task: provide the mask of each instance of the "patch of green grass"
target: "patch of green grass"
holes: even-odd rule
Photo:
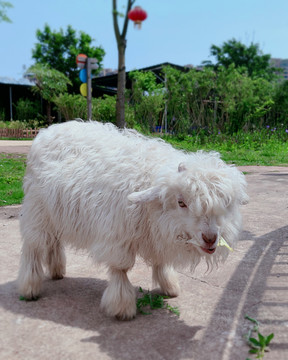
[[[174,314],[175,314],[180,317],[180,313],[178,308],[177,307],[173,307],[168,304],[166,300],[170,298],[169,296],[164,296],[157,294],[152,294],[148,291],[145,295],[143,290],[140,286],[139,291],[139,292],[143,294],[142,297],[138,298],[136,304],[137,308],[140,313],[144,315],[149,315],[153,313],[149,312],[146,312],[150,310],[161,309],[163,308],[168,310]]]
[[[12,205],[21,203],[24,195],[22,188],[22,184],[25,168],[25,164],[26,156],[22,155],[0,154],[0,206]]]
[[[176,148],[188,151],[195,151],[199,150],[210,151],[216,151],[220,153],[222,158],[224,161],[238,165],[252,165],[275,166],[288,166],[288,133],[282,129],[281,131],[270,132],[265,129],[248,133],[242,132],[232,135],[228,135],[219,133],[215,134],[206,134],[202,133],[189,136],[176,136],[164,135],[163,139],[171,144]]]
[[[23,138],[21,137],[17,138],[13,137],[1,137],[0,140],[8,140],[23,141],[30,141],[34,140],[34,137],[30,137],[26,138],[28,137]]]

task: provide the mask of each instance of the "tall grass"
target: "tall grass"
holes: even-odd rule
[[[276,165],[283,165],[288,166],[288,129],[283,127],[278,129],[268,127],[264,129],[251,132],[247,132],[241,131],[231,136],[220,132],[209,134],[203,131],[193,135],[175,136],[164,135],[163,139],[172,144],[174,147],[188,151],[194,151],[201,150],[210,151],[214,150],[220,152],[224,161],[238,165],[263,165],[267,166]]]

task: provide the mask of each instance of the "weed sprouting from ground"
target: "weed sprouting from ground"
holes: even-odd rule
[[[269,352],[268,347],[271,341],[274,337],[274,333],[269,334],[268,336],[265,336],[259,332],[259,322],[255,319],[252,318],[247,315],[244,318],[250,321],[254,324],[253,328],[251,329],[245,337],[247,342],[251,349],[249,351],[250,354],[253,354],[257,357],[254,359],[263,359],[265,354],[268,350]],[[252,338],[252,333],[256,333],[257,338],[253,337]],[[252,360],[248,358],[247,358],[246,360]]]
[[[150,310],[161,309],[163,308],[168,310],[174,314],[175,314],[180,317],[180,313],[178,308],[177,307],[173,307],[168,304],[166,300],[170,298],[169,296],[164,296],[157,294],[151,294],[151,292],[144,293],[143,289],[140,286],[139,291],[142,295],[143,293],[142,297],[138,298],[136,303],[138,311],[142,314],[145,315],[149,315],[153,313],[147,311],[146,309]]]

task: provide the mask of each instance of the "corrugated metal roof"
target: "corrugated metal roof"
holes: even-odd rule
[[[25,78],[22,78],[17,80],[13,78],[5,77],[1,77],[0,75],[0,84],[17,85],[33,86],[34,84],[32,82]]]

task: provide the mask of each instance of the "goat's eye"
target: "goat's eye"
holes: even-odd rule
[[[187,207],[185,203],[183,202],[185,201],[179,200],[178,203],[181,208],[186,208]]]

